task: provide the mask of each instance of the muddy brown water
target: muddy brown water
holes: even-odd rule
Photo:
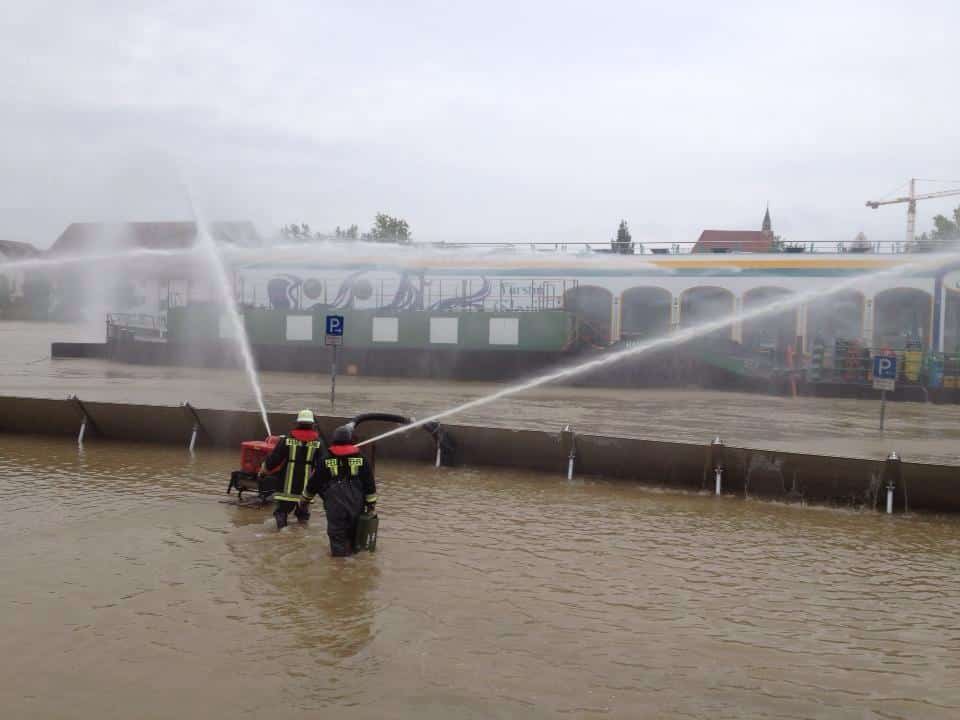
[[[379,462],[381,533],[379,552],[341,560],[328,557],[323,518],[278,533],[267,523],[269,511],[237,508],[220,502],[236,453],[204,450],[192,458],[180,448],[90,441],[82,451],[68,439],[0,435],[0,601],[6,613],[0,640],[0,704],[5,718],[265,718],[320,717],[421,719],[551,717],[957,718],[960,708],[960,518],[880,515],[645,490],[629,483],[568,482],[554,476]]]
[[[885,433],[879,431],[879,401],[808,398],[794,399],[752,394],[695,390],[608,389],[547,386],[452,416],[449,420],[456,423],[558,430],[567,422],[577,431],[708,443],[718,434],[727,442],[741,446],[882,459],[893,449],[909,461],[960,464],[960,406],[913,403],[889,403]],[[187,400],[198,407],[255,410],[251,392],[242,371],[140,366],[92,360],[49,359],[52,340],[103,340],[104,328],[54,324],[0,322],[0,394],[58,398],[74,394],[86,400],[170,405]],[[336,412],[345,416],[367,411],[391,411],[423,417],[491,393],[503,386],[487,383],[339,376]],[[322,374],[262,373],[261,380],[268,410],[294,412],[303,407],[329,413],[329,376]]]

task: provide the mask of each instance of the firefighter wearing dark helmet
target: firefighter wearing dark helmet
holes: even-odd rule
[[[273,496],[276,504],[274,515],[278,530],[286,526],[289,512],[293,511],[299,522],[304,524],[309,518],[309,505],[300,503],[301,496],[314,472],[317,459],[322,456],[323,444],[315,427],[315,420],[313,412],[309,410],[301,410],[297,416],[296,425],[287,436],[281,438],[272,452],[263,463],[260,474],[267,476],[274,490]]]
[[[356,446],[352,423],[337,428],[332,435],[327,453],[317,466],[317,471],[308,483],[302,504],[306,505],[318,493],[323,502],[327,521],[327,530],[332,556],[345,556],[353,553],[356,528],[359,517],[365,510],[373,514],[377,500],[375,478],[369,463]]]

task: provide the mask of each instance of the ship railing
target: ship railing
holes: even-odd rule
[[[161,316],[139,313],[108,313],[107,318],[107,339],[116,338],[122,335],[137,337],[151,337],[158,338],[163,336],[166,331],[166,319]]]

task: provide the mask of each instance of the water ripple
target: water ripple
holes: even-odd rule
[[[650,492],[622,483],[566,483],[554,477],[470,469],[425,472],[423,467],[381,462],[381,549],[377,554],[331,560],[320,511],[310,526],[274,532],[267,511],[240,509],[219,503],[234,453],[202,452],[193,461],[167,448],[96,443],[80,454],[69,441],[0,438],[0,554],[5,574],[0,599],[18,611],[0,650],[21,659],[11,670],[5,704],[18,710],[44,695],[42,678],[55,678],[61,695],[73,699],[78,714],[93,715],[104,709],[89,688],[130,703],[152,695],[154,686],[193,687],[204,677],[201,694],[164,698],[182,716],[230,717],[336,706],[359,717],[738,717],[950,717],[960,715],[960,576],[957,572],[960,524],[950,519],[915,516],[892,523],[877,514],[802,508],[763,502],[719,502],[707,496]],[[50,698],[47,715],[64,714]],[[240,686],[256,687],[256,695],[236,692]]]

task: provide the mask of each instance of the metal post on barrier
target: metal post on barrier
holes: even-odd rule
[[[189,402],[185,402],[181,405],[192,421],[192,428],[188,447],[188,451],[192,454],[194,454],[199,434],[202,428],[199,417],[196,411]]]
[[[715,486],[715,495],[720,496],[722,492],[722,477],[724,469],[724,446],[719,436],[716,436],[710,446],[710,463],[714,472]]]
[[[452,438],[438,422],[431,422],[424,425],[424,429],[432,435],[435,445],[435,468],[442,468],[444,464],[453,462],[453,455],[455,448]],[[415,422],[412,418],[409,422]]]
[[[193,422],[190,432],[190,444],[186,447],[192,456],[197,447],[197,441],[200,436],[200,431],[204,428],[200,423],[200,417],[191,403],[185,402],[181,406]]]
[[[97,431],[95,423],[91,420],[90,416],[83,402],[76,395],[68,396],[68,400],[72,400],[77,406],[81,415],[81,422],[77,438],[78,446],[82,447],[88,427],[92,430]]]
[[[435,443],[435,467],[438,468],[442,467],[443,456],[442,451],[442,432],[439,425],[435,423],[432,425],[428,424],[426,427],[432,432]],[[412,417],[410,422],[416,422]]]
[[[886,459],[884,470],[884,479],[886,487],[886,514],[893,514],[893,506],[894,494],[897,486],[902,484],[902,472],[901,459],[896,451],[892,451]]]
[[[193,422],[190,431],[190,443],[188,447],[191,456],[197,448],[197,442],[200,438],[200,434],[203,429],[203,426],[200,421],[200,417],[197,413],[196,409],[189,403],[185,401],[181,406]]]
[[[560,443],[562,451],[566,454],[568,459],[567,468],[567,480],[573,480],[574,469],[576,456],[576,438],[575,433],[571,428],[569,423],[562,428],[560,435]]]

